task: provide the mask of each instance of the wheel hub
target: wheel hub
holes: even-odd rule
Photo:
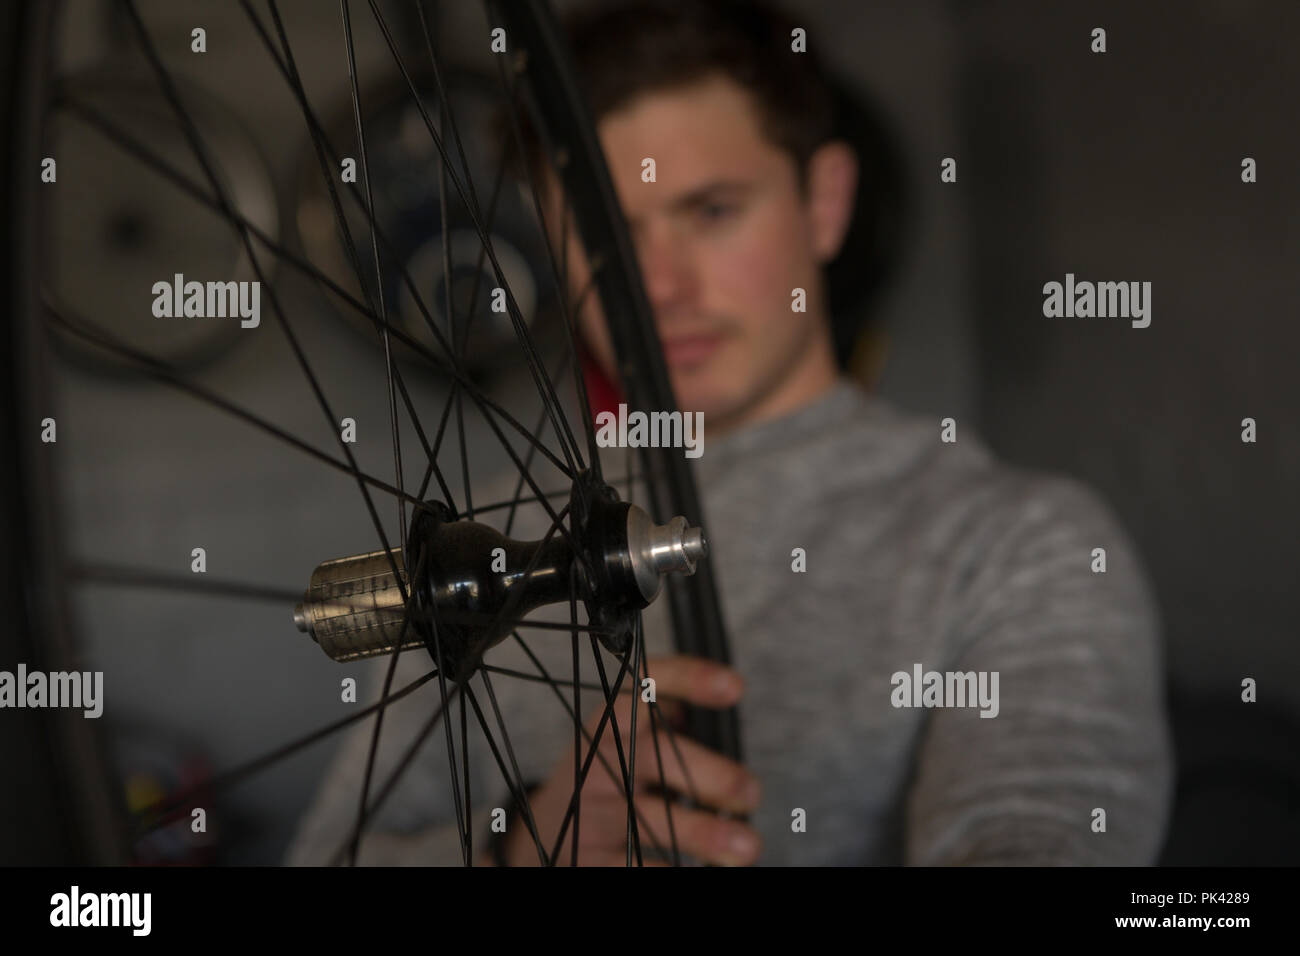
[[[316,567],[303,600],[294,611],[295,623],[335,660],[350,661],[390,653],[400,644],[404,648],[424,646],[446,675],[458,681],[472,673],[487,650],[504,640],[526,615],[540,606],[582,600],[598,637],[611,652],[622,655],[630,648],[636,612],[655,600],[668,573],[693,574],[698,560],[708,553],[703,533],[679,515],[660,526],[641,507],[619,500],[616,491],[584,474],[571,495],[567,535],[556,531],[538,542],[509,539],[487,524],[457,518],[445,504],[432,500],[418,510],[409,530],[405,562],[400,550],[371,552],[327,561]]]

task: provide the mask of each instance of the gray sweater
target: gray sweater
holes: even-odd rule
[[[1164,837],[1171,789],[1171,750],[1164,712],[1159,622],[1149,583],[1126,534],[1100,500],[1077,481],[1025,472],[997,462],[961,422],[954,442],[942,441],[939,420],[906,414],[842,381],[828,395],[784,418],[707,440],[695,468],[735,666],[747,680],[740,721],[746,763],[764,782],[764,802],[751,819],[764,840],[763,864],[1150,864]],[[440,725],[377,817],[361,850],[361,863],[459,864],[462,860],[451,798],[444,729]],[[290,852],[290,863],[325,863],[341,844],[355,818],[372,722],[366,721],[344,741]],[[550,688],[497,674],[492,680],[525,780],[541,780],[572,741],[572,725]],[[436,680],[388,710],[375,780],[379,785],[439,700]],[[481,734],[471,725],[470,771],[476,858],[484,845],[492,808],[505,806],[507,789]],[[554,677],[572,678],[570,641],[563,632],[533,631],[524,635]],[[645,614],[650,653],[669,649],[663,600]],[[517,645],[508,641],[489,654],[489,662],[537,673]],[[395,688],[432,668],[423,651],[403,653]],[[541,537],[540,512],[513,534]],[[385,661],[371,663],[374,695],[382,682]],[[585,644],[583,680],[599,681]],[[807,570],[796,572],[795,548],[802,549]],[[599,697],[586,695],[584,715],[597,708]],[[459,748],[459,708],[452,724]]]

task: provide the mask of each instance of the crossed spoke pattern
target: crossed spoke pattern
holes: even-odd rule
[[[440,325],[375,212],[363,79],[359,70],[351,0],[339,0],[338,33],[346,57],[360,182],[339,184],[334,174],[343,155],[329,136],[306,90],[277,0],[266,0],[262,12],[249,0],[238,0],[243,17],[293,98],[310,140],[348,267],[354,272],[358,294],[240,214],[134,0],[123,0],[131,32],[201,171],[197,180],[81,98],[70,84],[55,84],[51,105],[98,131],[109,143],[211,211],[234,232],[269,301],[270,311],[315,402],[338,441],[338,454],[316,446],[123,340],[110,330],[47,299],[44,313],[49,324],[129,363],[140,372],[354,479],[405,606],[400,631],[377,702],[139,811],[129,823],[132,841],[170,822],[199,796],[233,786],[326,738],[374,716],[355,822],[332,862],[357,864],[364,833],[440,724],[448,756],[448,783],[464,864],[475,863],[470,723],[484,740],[543,866],[566,860],[578,865],[583,786],[597,762],[627,802],[626,863],[642,865],[644,838],[659,858],[681,863],[664,760],[676,759],[696,799],[672,724],[653,700],[640,715],[640,682],[650,676],[642,623],[637,615],[631,648],[620,656],[601,649],[599,626],[579,621],[577,576],[583,567],[570,498],[585,508],[584,470],[601,479],[600,456],[578,353],[575,317],[595,290],[605,258],[589,249],[591,279],[574,295],[567,287],[570,204],[562,201],[558,256],[552,244],[538,184],[529,170],[527,185],[558,297],[564,347],[548,368],[493,248],[492,235],[506,172],[504,148],[485,206],[480,204],[461,132],[446,92],[433,20],[422,1],[414,4],[435,95],[429,103],[376,0],[364,3],[436,151],[446,330]],[[575,555],[566,622],[516,618],[514,595],[496,615],[536,672],[485,663],[454,680],[444,665],[437,613],[428,622],[434,668],[404,687],[392,688],[413,607],[405,575],[409,515],[427,509],[426,497],[434,487],[456,519],[504,513],[504,534],[509,535],[523,506],[539,507],[549,521],[543,543],[558,535],[569,542]],[[336,427],[338,420],[289,315],[268,280],[259,252],[309,279],[372,324],[382,346],[393,469],[392,480],[364,471]],[[477,275],[491,268],[540,407],[529,429],[474,381],[465,360],[481,282],[475,282],[466,310],[458,315],[452,296],[448,206],[453,195],[464,206],[479,242]],[[541,834],[493,679],[547,686],[573,727],[573,792],[557,835]],[[73,561],[67,577],[75,583],[225,596],[237,600],[295,602],[302,592],[237,581],[202,581],[143,569]],[[494,435],[518,473],[512,498],[474,505],[466,435],[467,406]],[[438,687],[438,703],[387,774],[378,774],[377,758],[386,708],[429,683]],[[637,801],[638,721],[647,718],[667,833],[654,833]],[[451,382],[432,433],[422,422],[398,358],[410,367],[430,367]],[[522,59],[497,55],[499,95],[508,112],[514,147],[522,149]],[[520,631],[569,632],[570,678],[550,673]],[[392,274],[409,293],[435,348],[395,323],[384,285]],[[422,478],[413,492],[406,486],[401,438],[403,416],[417,437],[424,462]],[[554,384],[572,376],[584,440],[575,435]],[[440,464],[453,420],[461,495],[456,497]],[[631,498],[640,479],[639,456],[629,449],[624,475],[608,481]],[[598,692],[604,703],[593,731],[583,720],[582,690]],[[385,529],[376,492],[395,504],[399,533],[395,546]],[[368,260],[353,231],[348,208],[366,222]],[[621,728],[614,708],[630,694],[630,726]],[[598,682],[580,679],[588,644]],[[555,471],[567,487],[543,491]],[[489,24],[498,22],[493,3],[486,3]],[[612,738],[614,760],[601,747]],[[619,665],[611,678],[605,656]],[[411,579],[424,572],[423,554]],[[538,548],[524,575],[542,556]]]

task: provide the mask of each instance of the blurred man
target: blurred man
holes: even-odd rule
[[[1170,786],[1169,742],[1162,708],[1158,622],[1146,579],[1120,526],[1091,493],[1072,480],[1028,474],[996,462],[965,425],[903,414],[843,379],[835,361],[823,272],[846,237],[858,166],[850,147],[833,139],[829,95],[812,53],[798,51],[792,24],[754,4],[636,2],[570,19],[571,43],[636,250],[679,406],[703,413],[707,440],[696,468],[736,669],[678,656],[651,660],[660,700],[741,708],[745,766],[684,741],[683,764],[665,760],[668,790],[694,793],[699,805],[672,812],[677,841],[695,859],[720,864],[1132,864],[1153,862],[1163,837]],[[583,793],[579,849],[583,862],[622,863],[627,841],[626,800],[615,781],[593,772]],[[529,803],[543,839],[555,839],[573,791],[572,753],[558,756]],[[449,840],[432,819],[384,835],[374,861],[429,861]],[[618,381],[604,316],[590,303],[580,317],[582,336],[604,378]],[[540,857],[528,830],[515,819],[497,848],[497,862],[535,865]],[[549,225],[559,221],[563,201],[535,148],[526,160],[546,192]],[[312,860],[311,848],[332,818],[324,796],[305,827],[295,859]],[[666,840],[664,802],[645,799],[645,826]],[[582,289],[588,275],[580,246],[570,238],[571,289]],[[656,761],[642,755],[636,772],[643,794],[660,783]],[[335,779],[350,771],[353,816],[359,750],[341,758]],[[654,159],[654,181],[643,180],[646,157]],[[609,733],[602,747],[617,760]]]

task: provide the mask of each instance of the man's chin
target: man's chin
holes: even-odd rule
[[[674,377],[673,385],[675,397],[680,410],[690,413],[702,412],[706,429],[712,424],[721,427],[735,418],[741,404],[736,397],[726,390],[697,383],[680,383]]]

